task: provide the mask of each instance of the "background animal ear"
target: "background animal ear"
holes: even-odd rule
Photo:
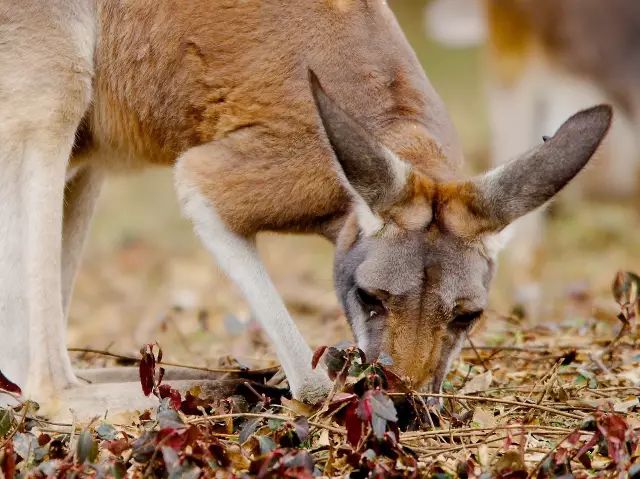
[[[465,230],[465,236],[491,231],[499,231],[517,218],[541,206],[556,194],[585,166],[596,150],[608,131],[612,117],[612,108],[607,105],[600,105],[580,112],[568,119],[553,136],[521,157],[491,171],[466,183],[445,185],[442,197],[446,216],[445,221],[457,229]]]
[[[398,158],[378,141],[355,120],[333,101],[324,91],[316,75],[309,70],[309,79],[312,93],[325,131],[337,159],[338,171],[345,186],[360,203],[359,214],[366,214],[361,206],[366,206],[370,213],[374,214],[391,205],[402,196],[411,172],[410,166]]]

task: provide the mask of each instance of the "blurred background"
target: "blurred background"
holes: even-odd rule
[[[248,364],[261,365],[269,362],[270,351],[238,292],[223,275],[192,233],[191,225],[180,216],[172,185],[171,171],[157,169],[133,176],[111,178],[103,191],[78,279],[71,309],[69,343],[73,347],[89,347],[133,354],[143,343],[158,340],[169,357],[192,364],[218,364],[228,356]],[[564,321],[594,321],[600,313],[614,308],[609,291],[612,278],[618,269],[640,271],[640,211],[637,194],[592,194],[581,186],[568,190],[552,207],[534,259],[525,267],[534,269],[531,275],[508,262],[501,266],[493,288],[492,315],[518,313],[517,282],[528,282],[533,274],[542,291],[538,321],[558,324]],[[487,38],[485,5],[469,10],[472,0],[428,7],[428,1],[406,0],[389,1],[435,88],[443,98],[459,132],[467,157],[469,173],[485,170],[496,161],[496,110],[514,130],[507,137],[516,138],[527,124],[517,120],[519,103],[526,102],[526,90],[495,108],[496,75],[501,74],[499,57]],[[332,274],[333,246],[321,238],[266,235],[259,238],[259,246],[274,280],[306,338],[312,345],[331,344],[352,337],[333,293]],[[590,175],[597,184],[614,153],[600,157],[593,171],[581,176],[579,182],[586,184]],[[530,137],[529,130],[522,141],[525,150],[542,139]],[[511,69],[519,60],[514,52],[502,59]],[[462,3],[464,16],[462,25],[455,20]],[[507,31],[516,24],[509,17],[502,23]],[[620,176],[629,178],[636,174],[631,166]],[[554,78],[544,80],[552,89]],[[527,72],[519,74],[525,79],[533,76]],[[506,88],[514,85],[512,78]]]

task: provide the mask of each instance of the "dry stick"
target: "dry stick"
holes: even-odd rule
[[[537,402],[537,404],[540,404],[545,396],[550,383],[557,375],[557,373],[562,362],[562,358],[554,364],[554,366],[537,381],[533,389],[535,389],[540,385],[544,386],[541,396]],[[526,399],[530,399],[533,393],[529,393]]]
[[[602,352],[602,357],[609,356],[611,355],[617,344],[626,334],[630,328],[630,324],[628,320],[624,320],[622,326],[620,330],[616,336],[606,347]],[[623,305],[622,308],[626,309],[627,315],[627,319],[629,314],[628,310],[630,305]]]
[[[542,392],[542,389],[532,389],[525,385],[520,386],[502,387],[488,389],[482,392],[487,393],[515,391],[525,394],[532,394]],[[608,392],[627,391],[640,391],[640,386],[623,386],[621,387],[613,387],[594,389],[589,389],[589,393],[600,394],[604,394]],[[583,386],[571,385],[563,385],[563,389],[568,390],[577,390],[588,389]]]
[[[427,413],[428,422],[432,430],[436,430],[436,427],[431,416],[431,412],[425,401],[423,397],[419,396],[418,397],[422,406]],[[417,409],[415,403],[415,396],[411,396],[411,402],[415,412],[416,412],[421,424],[423,424],[422,418]],[[446,441],[442,436],[436,435],[437,439],[442,443],[446,443]]]
[[[562,359],[558,359],[558,361],[555,365],[552,370],[551,376],[547,379],[547,383],[544,388],[544,389],[540,395],[536,404],[541,404],[547,394],[547,393],[555,381],[558,376],[558,371],[560,371],[560,366],[562,366]]]
[[[479,350],[492,351],[500,351],[521,352],[534,353],[538,354],[542,353],[546,354],[551,352],[554,348],[547,346],[531,346],[527,347],[509,346],[476,346],[475,348]],[[561,347],[556,349],[559,351],[570,349],[569,347]],[[463,347],[462,350],[473,350],[473,348],[469,347]]]
[[[597,353],[589,353],[588,357],[603,373],[607,375],[611,375],[613,374],[611,370],[606,366],[602,360],[602,359],[597,356]]]
[[[243,384],[258,400],[259,401],[263,401],[265,398],[265,396],[260,394],[249,382],[250,381],[244,381]]]
[[[470,377],[473,366],[469,367],[465,376],[460,387],[460,388],[457,389],[458,391],[464,388],[468,381]]]
[[[557,376],[557,374],[562,363],[563,359],[559,359],[554,365],[549,372],[545,373],[534,385],[534,391],[538,386],[539,384],[543,384],[544,386],[543,390],[536,404],[537,405],[541,404],[550,386],[553,382]],[[514,408],[506,414],[511,414],[515,412],[518,408]],[[533,392],[530,392],[527,396],[527,400],[531,398]]]
[[[574,429],[551,426],[533,425],[514,424],[512,425],[506,425],[491,427],[462,428],[452,429],[445,429],[426,431],[419,431],[403,433],[400,435],[401,440],[410,440],[433,436],[444,433],[463,434],[498,430],[523,429],[535,434],[564,434],[575,431]],[[579,431],[583,434],[593,434],[593,431]]]
[[[291,421],[292,417],[265,413],[266,414],[258,413],[228,413],[230,414],[212,415],[208,416],[205,418],[199,418],[189,421],[190,423],[195,424],[206,422],[215,421],[221,419],[245,417],[249,417],[280,420],[287,421]],[[346,431],[345,429],[314,421],[308,420],[308,423],[313,426],[325,429],[338,434],[345,435]]]
[[[419,395],[429,397],[435,397],[447,399],[454,399],[475,401],[482,402],[489,402],[523,407],[525,408],[536,409],[548,412],[573,419],[580,420],[584,419],[583,416],[566,412],[553,408],[541,405],[524,403],[510,400],[495,398],[489,398],[476,396],[449,394],[425,393],[412,393]],[[388,393],[389,396],[405,396],[407,393]]]
[[[472,341],[468,333],[469,332],[465,330],[465,334],[466,338],[474,352],[477,358],[480,362],[486,373],[490,371],[490,369],[487,365],[484,360],[479,353],[478,349],[476,347]]]
[[[468,444],[464,444],[447,448],[424,448],[420,447],[408,446],[415,451],[425,454],[419,457],[422,460],[442,454],[454,452],[468,448],[472,448],[477,447],[481,445],[492,443],[505,440],[507,437],[507,435],[484,441],[480,443],[470,445]]]
[[[278,366],[275,366],[267,368],[251,369],[225,368],[211,368],[181,364],[177,363],[162,361],[161,365],[187,369],[197,370],[215,373],[268,373],[278,369]],[[131,361],[136,363],[140,363],[140,358],[117,354],[107,351],[88,348],[68,348],[69,352],[91,353],[123,360]]]

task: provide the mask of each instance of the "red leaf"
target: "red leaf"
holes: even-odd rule
[[[312,368],[312,369],[316,369],[318,363],[320,359],[324,353],[327,348],[327,346],[319,346],[315,351],[313,355],[311,364]]]
[[[371,391],[367,391],[359,401],[357,411],[359,418],[366,422],[370,422],[372,417],[373,407],[371,401]]]
[[[572,434],[568,436],[566,440],[572,445],[575,446],[578,442],[581,436],[581,434],[579,430],[575,430]]]
[[[172,408],[179,410],[181,406],[182,400],[180,392],[167,384],[163,384],[158,387],[158,392],[161,399],[169,398],[169,402]]]
[[[187,446],[192,446],[200,436],[198,429],[192,425],[191,426],[179,428],[167,427],[159,430],[156,439],[156,444],[171,447],[177,451],[181,451]]]
[[[363,422],[357,413],[358,405],[355,401],[347,407],[345,415],[345,426],[347,430],[347,440],[354,448],[358,445],[363,433]]]
[[[296,434],[300,442],[303,442],[307,440],[309,436],[309,424],[307,418],[303,416],[300,416],[295,419],[293,423]]]
[[[158,376],[156,382],[156,386],[160,386],[163,380],[165,372],[165,368],[161,367],[159,367],[158,370]],[[160,362],[159,359],[157,360],[158,364]]]
[[[622,416],[614,414],[601,414],[597,419],[597,425],[599,430],[607,440],[608,446],[608,456],[617,463],[623,460],[623,457],[626,451],[624,449],[628,427],[628,425]]]
[[[51,436],[45,433],[38,435],[38,445],[41,447],[45,446],[47,444],[51,441]]]
[[[188,415],[197,415],[199,416],[203,414],[202,409],[207,410],[209,404],[205,401],[187,391],[184,399],[181,404],[180,409],[182,412]]]
[[[13,444],[10,440],[6,445],[4,449],[4,458],[0,466],[0,470],[3,474],[6,479],[15,479],[16,463],[16,455],[14,451]]]
[[[387,369],[383,369],[384,374],[386,382],[386,386],[385,389],[389,392],[410,392],[411,389],[405,380],[404,380],[396,374],[391,371]]]
[[[156,359],[153,353],[153,344],[146,344],[140,351],[142,358],[139,365],[139,376],[143,392],[145,396],[149,396],[153,391],[155,384],[155,377]]]
[[[569,452],[568,448],[560,447],[556,449],[556,450],[553,457],[554,457],[556,465],[561,465],[567,463],[569,458]]]
[[[0,371],[0,389],[6,391],[13,393],[20,394],[22,393],[20,387],[11,381]]]
[[[105,448],[113,454],[117,456],[121,455],[123,451],[130,449],[131,445],[127,439],[119,439],[117,440],[105,441],[103,444]]]
[[[597,443],[601,437],[599,430],[597,433],[592,435],[592,436],[578,451],[575,456],[584,466],[591,469],[591,460],[587,454]]]
[[[357,395],[353,393],[339,392],[334,395],[330,404],[332,405],[336,405],[353,400],[355,398],[357,398]]]

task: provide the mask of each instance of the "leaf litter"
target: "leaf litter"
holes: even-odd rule
[[[292,478],[331,477],[368,478],[576,478],[640,478],[640,329],[638,321],[640,276],[622,272],[615,277],[612,290],[619,310],[610,325],[618,324],[616,331],[603,339],[601,324],[561,324],[552,328],[516,326],[517,331],[468,347],[447,378],[442,394],[420,393],[393,372],[389,357],[368,363],[363,352],[354,347],[320,347],[313,356],[313,367],[325,367],[335,384],[331,395],[316,409],[292,399],[286,387],[268,383],[272,373],[265,371],[251,375],[251,381],[239,382],[234,394],[227,397],[209,396],[198,386],[183,394],[163,381],[162,351],[157,343],[144,345],[137,360],[142,394],[158,398],[158,408],[136,416],[127,424],[113,424],[106,417],[82,427],[53,423],[37,416],[37,404],[26,400],[13,408],[0,409],[0,479],[89,477],[104,478],[145,477],[190,478]],[[0,372],[0,391],[19,399],[20,389]]]

